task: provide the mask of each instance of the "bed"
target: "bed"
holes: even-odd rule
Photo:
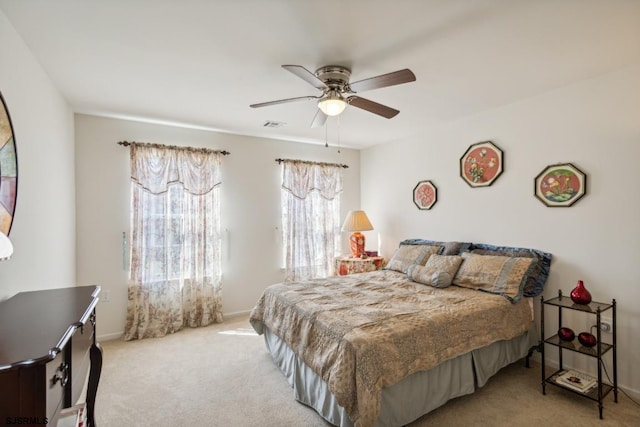
[[[313,408],[332,425],[357,427],[405,425],[456,397],[472,393],[503,367],[525,357],[538,340],[533,318],[532,297],[541,292],[549,272],[551,255],[534,249],[502,247],[489,245],[412,239],[402,242],[385,268],[380,271],[271,285],[266,289],[250,315],[252,327],[264,337],[267,348],[294,390],[295,399]]]

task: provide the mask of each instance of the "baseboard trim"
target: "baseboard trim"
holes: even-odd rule
[[[223,314],[223,318],[232,318],[244,316],[248,316],[251,312],[251,310],[247,310],[245,311],[240,311],[236,312],[228,313]]]
[[[102,341],[106,341],[120,339],[124,336],[124,331],[120,331],[122,332],[108,333],[110,334],[97,335],[97,340],[98,342]]]
[[[98,335],[97,338],[98,341],[106,341],[120,339],[124,336],[124,330],[119,332]],[[239,317],[248,316],[251,312],[251,310],[245,310],[243,311],[234,312],[228,313],[223,313],[223,319],[231,319]]]

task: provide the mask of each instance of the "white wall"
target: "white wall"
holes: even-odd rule
[[[332,147],[279,141],[197,130],[76,114],[77,261],[77,284],[99,284],[110,294],[110,302],[102,300],[98,307],[99,327],[98,335],[104,337],[116,336],[123,332],[126,313],[128,272],[123,267],[122,232],[129,230],[129,149],[116,144],[123,140],[224,149],[232,153],[222,159],[223,176],[221,208],[223,230],[227,230],[223,247],[223,312],[227,315],[251,310],[264,289],[269,285],[283,280],[276,228],[280,226],[280,201],[281,167],[275,162],[275,158],[286,158],[345,163],[351,167],[344,170],[344,192],[342,196],[342,218],[349,209],[359,209],[360,191],[359,151],[342,149],[340,154]],[[349,243],[344,235],[343,246]]]
[[[640,153],[640,64],[606,75],[445,125],[411,139],[382,145],[363,151],[361,156],[362,186],[362,205],[382,235],[383,255],[390,256],[401,239],[417,237],[438,240],[456,240],[535,248],[550,252],[554,255],[550,276],[544,294],[545,298],[556,296],[559,289],[568,294],[580,278],[597,301],[610,302],[614,297],[618,304],[618,369],[620,385],[637,394],[640,390],[640,293],[640,192],[637,187]],[[533,196],[533,178],[548,165],[560,162],[572,162],[587,174],[587,194],[570,208],[548,208]],[[459,177],[459,160],[470,144],[490,139],[504,151],[505,172],[489,187],[471,188]],[[430,211],[419,211],[412,202],[412,191],[417,181],[431,179],[438,188],[438,201]],[[587,331],[596,318],[564,315],[576,332]],[[595,371],[595,363],[585,358],[572,358],[565,353],[565,361],[585,370]],[[556,328],[555,316],[547,315],[547,330]],[[547,347],[547,354],[557,360],[557,354]]]
[[[73,114],[67,104],[4,15],[0,10],[0,88],[8,108],[14,128],[18,165],[18,193],[13,225],[9,234],[14,246],[14,254],[10,260],[0,262],[0,301],[22,291],[71,286],[75,285],[75,212]]]
[[[19,177],[16,216],[10,236],[16,250],[11,260],[0,262],[0,301],[20,291],[97,283],[110,293],[110,301],[100,303],[98,335],[119,334],[123,328],[126,305],[126,272],[122,267],[121,232],[128,230],[128,150],[115,144],[124,139],[228,149],[232,154],[224,159],[223,227],[229,231],[224,266],[224,312],[230,314],[249,310],[266,286],[282,279],[275,242],[275,228],[279,223],[279,169],[273,160],[277,156],[347,163],[342,210],[365,208],[376,230],[368,233],[368,249],[375,249],[377,232],[381,234],[383,254],[388,257],[401,239],[412,237],[470,241],[538,248],[555,254],[545,298],[555,296],[560,288],[567,294],[581,278],[598,301],[618,300],[619,384],[633,392],[640,391],[640,342],[638,338],[640,326],[640,220],[640,193],[635,186],[640,156],[640,65],[635,66],[443,126],[409,140],[398,141],[363,151],[358,165],[358,152],[344,149],[338,158],[335,149],[87,116],[76,116],[76,152],[74,160],[74,118],[71,110],[1,11],[0,16],[0,87],[11,115],[16,136]],[[588,174],[588,194],[572,208],[547,208],[533,197],[533,179],[546,165],[566,161],[575,163]],[[459,177],[458,160],[470,144],[489,139],[505,150],[505,172],[491,187],[471,189]],[[431,179],[438,188],[439,200],[431,211],[419,211],[410,200],[413,187],[421,179]],[[577,330],[587,330],[592,322],[569,315]],[[576,365],[588,365],[581,360],[569,360]]]

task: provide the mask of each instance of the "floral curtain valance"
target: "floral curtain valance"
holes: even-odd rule
[[[341,166],[321,163],[314,163],[292,160],[285,160],[283,163],[283,171],[282,188],[288,191],[297,198],[304,199],[311,191],[317,191],[324,198],[328,200],[332,200],[343,191],[342,182],[342,174],[340,171]]]
[[[131,160],[132,180],[153,194],[160,194],[166,192],[170,183],[181,182],[186,192],[193,194],[205,194],[221,183],[220,164],[220,155],[213,155],[203,156],[199,151],[188,148],[181,148],[135,144],[131,145]]]

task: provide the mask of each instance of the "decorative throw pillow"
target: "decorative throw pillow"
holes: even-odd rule
[[[435,272],[445,272],[449,274],[453,278],[456,274],[463,260],[463,256],[453,255],[443,255],[435,254],[430,256],[425,265],[426,268],[430,269]]]
[[[414,281],[424,284],[440,288],[448,287],[451,283],[463,260],[462,256],[452,256],[433,254],[428,259],[425,266],[413,266],[408,270],[407,275]]]
[[[514,304],[523,296],[523,289],[530,271],[537,262],[535,258],[514,257],[472,254],[474,253],[462,253],[463,261],[453,280],[453,284],[464,287],[502,295]]]
[[[432,286],[438,288],[445,288],[451,285],[452,277],[448,272],[442,271],[435,271],[425,266],[417,265],[413,265],[408,268],[407,276],[412,280],[419,283]]]
[[[401,245],[396,250],[393,256],[385,267],[385,269],[407,273],[409,267],[415,264],[420,265],[424,265],[425,263],[432,254],[438,254],[442,250],[442,246],[420,245]]]

